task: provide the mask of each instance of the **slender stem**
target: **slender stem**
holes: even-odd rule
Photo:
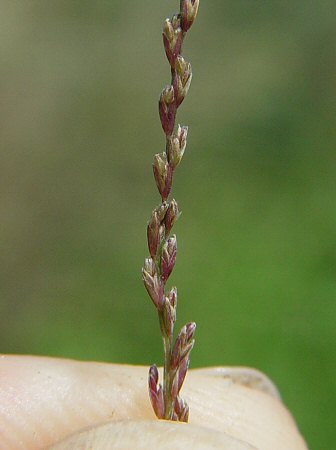
[[[170,360],[171,358],[172,338],[166,337],[162,340],[164,340],[165,361],[164,372],[164,387],[165,409],[165,419],[170,420],[172,419],[174,407],[171,392]]]
[[[165,420],[171,420],[173,415],[174,407],[174,401],[171,394],[171,383],[172,385],[170,365],[172,350],[172,344],[173,336],[167,336],[164,330],[164,323],[163,314],[160,312],[158,312],[161,331],[162,331],[165,358],[164,363],[163,386],[164,399],[165,409]]]

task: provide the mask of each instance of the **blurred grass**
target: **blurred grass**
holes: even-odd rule
[[[197,344],[192,356],[192,366],[231,364],[255,366],[269,374],[278,385],[311,449],[333,448],[336,393],[335,377],[336,251],[335,129],[336,93],[334,78],[336,66],[335,3],[279,0],[216,0],[202,3],[199,18],[185,44],[185,55],[192,60],[195,75],[191,90],[178,119],[190,126],[189,146],[184,161],[175,176],[174,193],[184,213],[176,226],[179,242],[179,257],[172,281],[179,287],[179,325],[190,319],[198,321]],[[29,353],[144,364],[162,361],[162,351],[156,317],[140,281],[140,269],[146,253],[145,225],[152,207],[158,203],[150,168],[153,153],[162,151],[164,143],[157,114],[157,98],[163,86],[169,82],[169,69],[164,57],[160,38],[162,19],[176,11],[176,1],[42,1],[19,3],[3,0],[0,22],[1,84],[0,134],[1,138],[1,275],[0,336],[2,352]]]

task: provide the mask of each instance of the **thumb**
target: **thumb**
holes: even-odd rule
[[[108,448],[120,448],[120,437],[133,440],[128,448],[141,449],[140,435],[158,440],[158,448],[165,448],[159,434],[167,432],[174,441],[198,443],[205,439],[215,446],[218,441],[231,443],[235,440],[245,442],[246,450],[255,447],[259,450],[307,450],[290,414],[278,399],[270,382],[264,377],[248,369],[198,369],[190,372],[186,381],[183,395],[191,407],[190,424],[186,425],[156,421],[151,408],[146,387],[148,369],[144,367],[75,361],[52,358],[24,356],[1,356],[0,364],[0,449],[12,450],[22,448],[26,450],[49,447],[70,435],[109,422],[114,422],[102,430],[106,436],[113,434],[119,436],[118,447],[109,446]],[[213,442],[206,437],[208,432],[214,435]]]
[[[178,450],[184,450],[192,446],[193,450],[257,450],[256,448],[235,438],[230,436],[225,433],[201,426],[176,422],[160,421],[157,420],[153,421],[125,421],[110,423],[91,428],[75,434],[49,449],[50,450],[81,450],[85,449],[106,450],[127,450],[131,449],[136,450],[146,450],[150,449],[169,450],[173,449]]]

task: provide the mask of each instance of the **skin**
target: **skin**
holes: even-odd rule
[[[52,448],[56,450],[93,448],[97,450],[104,449],[183,449],[190,443],[194,449],[259,450],[308,450],[299,432],[292,417],[280,401],[276,388],[265,376],[256,371],[244,368],[226,368],[198,369],[189,371],[183,390],[183,395],[190,407],[190,420],[188,425],[156,420],[146,392],[148,367],[86,362],[43,357],[2,355],[0,359],[0,450],[8,450]]]

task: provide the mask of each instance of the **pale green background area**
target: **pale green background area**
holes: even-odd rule
[[[178,261],[171,280],[179,289],[178,327],[191,320],[198,322],[197,343],[192,355],[192,368],[207,365],[250,365],[265,371],[278,385],[311,449],[333,449],[335,432],[336,372],[335,348],[336,286],[336,198],[335,181],[336,159],[336,8],[334,0],[204,0],[201,4],[199,18],[185,41],[184,55],[192,61],[194,77],[189,96],[179,111],[179,121],[190,126],[188,147],[182,164],[176,173],[173,191],[184,213],[176,227],[179,247]],[[28,353],[141,364],[162,363],[162,348],[156,313],[143,288],[140,275],[143,258],[147,255],[145,226],[151,210],[159,201],[150,170],[153,154],[164,150],[164,139],[157,113],[157,100],[162,87],[169,82],[169,67],[162,51],[161,30],[163,19],[176,11],[178,1],[54,0],[2,1],[0,22],[1,250],[0,352]]]

